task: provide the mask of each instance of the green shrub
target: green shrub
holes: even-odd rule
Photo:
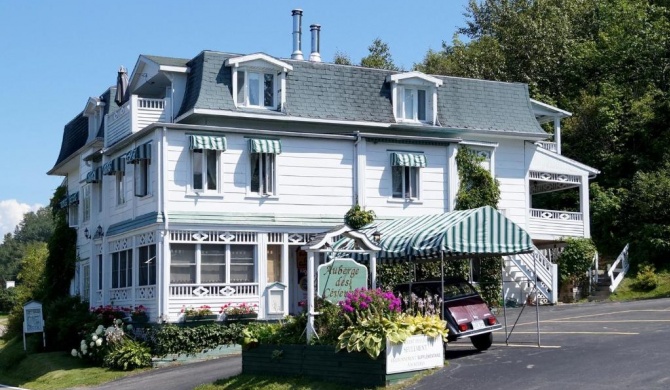
[[[244,325],[237,324],[233,323],[228,325],[210,324],[194,327],[182,327],[170,324],[166,325],[158,325],[148,329],[145,336],[146,343],[150,347],[152,354],[159,357],[163,357],[169,354],[184,355],[192,355],[216,348],[222,345],[230,345],[235,343],[241,335]]]
[[[149,347],[131,339],[124,339],[124,341],[110,350],[108,354],[104,358],[104,365],[110,368],[118,370],[131,370],[137,368],[149,367],[152,363],[151,355],[151,351]]]
[[[75,345],[79,345],[82,338],[82,331],[89,332],[93,331],[97,325],[96,318],[91,314],[88,302],[82,300],[77,296],[68,296],[55,299],[45,305],[44,310],[46,339],[48,340],[47,347],[50,350],[69,350]]]
[[[655,269],[653,265],[646,264],[642,266],[631,286],[634,290],[639,291],[650,291],[655,289],[658,285],[658,278],[655,272]]]
[[[375,213],[371,210],[367,211],[361,208],[359,204],[355,204],[344,216],[345,223],[353,229],[359,229],[364,226],[374,221],[376,217]]]
[[[561,254],[558,260],[559,270],[561,281],[576,284],[584,282],[587,278],[586,273],[592,264],[596,249],[591,239],[581,238],[568,238],[566,247]]]

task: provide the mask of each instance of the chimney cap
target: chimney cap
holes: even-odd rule
[[[310,29],[316,29],[320,30],[321,26],[320,24],[311,24],[310,27]]]
[[[301,9],[293,9],[292,11],[292,15],[297,15],[295,14],[301,15],[303,14],[303,10]]]

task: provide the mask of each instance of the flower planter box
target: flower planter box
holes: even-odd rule
[[[224,322],[227,323],[246,323],[254,321],[258,318],[258,313],[248,313],[246,314],[227,314],[225,317]]]
[[[283,345],[260,345],[253,348],[243,350],[242,355],[243,374],[258,374],[284,376],[302,376],[325,381],[331,381],[360,386],[382,386],[398,382],[413,376],[421,371],[415,371],[393,374],[386,374],[386,361],[383,354],[374,361],[366,353],[348,353],[344,351],[335,352],[335,346]]]
[[[194,326],[207,324],[216,322],[218,319],[218,314],[210,314],[212,315],[184,316],[184,323],[190,326]]]

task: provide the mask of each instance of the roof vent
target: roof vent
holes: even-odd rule
[[[301,49],[302,47],[302,18],[303,10],[299,9],[292,10],[293,24],[293,51],[291,55],[291,59],[298,60],[303,60],[303,57]]]
[[[309,60],[313,62],[321,62],[320,49],[320,32],[321,26],[318,24],[313,24],[310,26],[311,36],[311,52]]]

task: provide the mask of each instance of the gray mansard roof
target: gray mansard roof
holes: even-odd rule
[[[389,83],[385,81],[387,76],[399,72],[351,66],[281,59],[294,67],[287,77],[287,84],[285,112],[276,114],[303,118],[395,124]],[[510,133],[526,133],[545,134],[534,117],[526,84],[509,83],[441,76],[434,76],[443,80],[443,85],[438,88],[438,126],[452,130],[491,131]],[[203,51],[188,63],[190,69],[185,97],[178,116],[195,109],[223,110],[237,112],[259,112],[241,108],[236,108],[233,101],[231,74],[231,69],[224,65],[225,60],[240,55],[208,51]]]
[[[60,152],[54,167],[58,166],[61,163],[86,144],[88,137],[88,118],[84,116],[82,111],[64,127],[63,135]],[[98,98],[105,103],[103,110],[103,119],[99,128],[96,134],[96,138],[104,138],[104,119],[106,114],[115,112],[120,107],[114,102],[114,98],[116,91],[116,87],[110,87]]]

